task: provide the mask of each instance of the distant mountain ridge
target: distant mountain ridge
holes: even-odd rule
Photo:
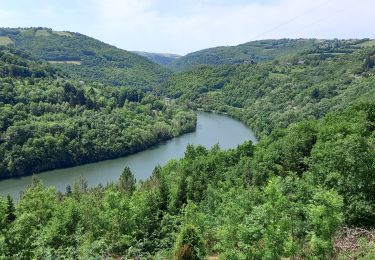
[[[320,41],[315,47],[302,51],[297,50],[283,60],[279,58],[265,62],[256,62],[255,64],[203,65],[196,66],[189,70],[174,74],[167,82],[156,88],[157,93],[184,102],[191,107],[208,111],[218,111],[239,119],[248,124],[260,138],[267,136],[276,128],[284,128],[292,123],[306,119],[319,118],[332,111],[342,109],[360,100],[368,101],[375,100],[375,50],[374,41],[365,39],[361,40]]]
[[[175,60],[183,56],[180,56],[182,55],[167,53],[154,53],[138,51],[134,51],[132,52],[136,54],[145,57],[154,62],[160,65],[164,66],[168,65]]]
[[[311,53],[311,55],[329,55],[333,56],[352,52],[364,46],[375,46],[375,41],[370,39],[352,40],[294,39],[274,39],[253,41],[235,46],[222,46],[201,50],[182,56],[176,54],[162,53],[154,53],[138,51],[127,51],[123,50],[82,34],[64,31],[55,31],[49,28],[39,27],[37,28],[0,28],[0,46],[12,46],[16,49],[25,52],[37,59],[42,59],[47,61],[78,79],[95,81],[116,86],[120,85],[141,87],[145,89],[150,89],[163,82],[174,72],[187,71],[199,65],[229,65],[255,63],[275,60],[282,61],[288,60],[301,54]]]
[[[261,62],[275,60],[275,59],[282,60],[289,59],[299,53],[307,52],[320,53],[350,53],[359,48],[361,44],[373,45],[375,42],[369,39],[355,40],[332,40],[310,39],[280,39],[276,40],[272,39],[269,40],[263,40],[253,41],[235,46],[225,46],[210,48],[191,53],[184,56],[171,62],[167,67],[176,72],[189,70],[198,65],[228,65],[248,63]]]
[[[37,27],[39,28],[0,28],[0,45],[4,45],[13,46],[16,50],[20,50],[27,53],[37,59],[45,60],[73,76],[83,80],[97,81],[105,84],[131,86],[150,88],[161,82],[170,74],[168,70],[144,57],[135,54],[115,47],[79,33],[55,31],[49,28]]]

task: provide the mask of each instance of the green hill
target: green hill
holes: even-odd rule
[[[374,259],[375,195],[375,52],[374,40],[272,40],[249,43],[252,59],[236,48],[218,48],[224,53],[203,60],[198,55],[195,61],[180,68],[189,70],[171,76],[149,92],[139,88],[142,84],[119,87],[80,81],[84,71],[74,72],[74,68],[89,67],[90,62],[107,54],[108,48],[117,53],[123,52],[107,45],[104,50],[82,46],[74,52],[75,40],[63,40],[62,49],[56,49],[56,42],[49,51],[43,40],[82,37],[82,42],[98,42],[87,37],[65,32],[54,32],[47,29],[9,29],[1,38],[3,45],[17,48],[0,47],[0,177],[16,176],[125,155],[148,147],[158,142],[194,129],[197,120],[191,109],[204,110],[227,114],[244,122],[253,129],[261,140],[255,145],[248,141],[233,149],[224,151],[217,145],[209,149],[199,146],[188,145],[183,158],[169,161],[164,167],[156,166],[149,179],[138,182],[127,166],[117,182],[90,188],[82,177],[62,193],[51,187],[46,187],[36,178],[15,204],[11,198],[0,198],[0,258],[11,259],[207,259]],[[117,61],[109,60],[89,68],[112,71]],[[26,38],[23,49],[16,38]],[[50,63],[33,58],[43,56]],[[27,48],[33,44],[44,48]],[[133,54],[147,63],[159,66]],[[66,71],[78,77],[72,79]],[[87,79],[96,79],[88,74]]]
[[[255,64],[229,65],[202,65],[174,76],[158,88],[159,93],[185,102],[192,107],[212,111],[219,111],[240,119],[246,123],[261,137],[268,135],[274,128],[285,127],[291,123],[300,121],[304,119],[318,118],[330,111],[346,107],[351,103],[360,99],[375,100],[375,73],[374,69],[375,59],[375,48],[371,47],[349,50],[345,53],[338,54],[340,50],[320,47],[312,51],[306,51],[282,62],[266,62]]]
[[[234,149],[224,151],[216,147],[210,150],[200,146],[188,146],[183,159],[170,161],[165,167],[156,167],[148,180],[136,183],[131,171],[126,166],[118,182],[89,189],[84,179],[78,181],[63,194],[57,193],[55,189],[45,187],[37,179],[25,192],[15,207],[10,199],[0,198],[0,212],[2,228],[0,232],[0,254],[15,259],[100,259],[104,256],[115,259],[207,259],[206,255],[217,256],[221,259],[374,259],[373,233],[363,228],[374,226],[375,214],[375,188],[374,175],[375,151],[374,147],[375,105],[361,104],[350,108],[341,113],[334,113],[318,121],[312,120],[298,123],[275,133],[254,146],[248,141]],[[355,253],[352,257],[346,256],[347,251]],[[348,248],[346,240],[355,246]]]
[[[346,53],[351,52],[356,49],[361,47],[358,45],[365,42],[371,42],[367,39],[363,40],[329,40],[307,39],[282,39],[278,40],[262,40],[250,42],[236,46],[216,47],[194,52],[186,55],[170,63],[167,67],[175,71],[185,71],[199,65],[241,64],[246,63],[251,63],[267,61],[278,59],[283,60],[304,51],[319,51],[322,53]]]
[[[0,44],[13,46],[16,49],[25,52],[38,59],[44,60],[66,72],[80,80],[84,80],[95,81],[110,85],[136,86],[138,87],[151,88],[162,81],[169,75],[168,71],[159,65],[145,58],[130,52],[115,47],[84,35],[78,33],[54,31],[47,28],[19,28],[15,29],[9,28],[0,28]]]
[[[59,168],[123,156],[149,147],[157,143],[195,129],[195,114],[172,102],[165,101],[134,87],[117,87],[94,83],[83,83],[70,78],[62,72],[43,62],[30,60],[27,56],[13,50],[0,49],[0,178],[36,173],[50,169]]]
[[[169,65],[172,62],[177,59],[181,57],[181,56],[176,54],[162,53],[153,53],[137,51],[133,51],[133,53],[145,57],[154,62],[160,65],[165,66]]]

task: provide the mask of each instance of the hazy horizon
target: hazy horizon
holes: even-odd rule
[[[182,55],[203,49],[220,46],[232,46],[255,40],[289,38],[315,38],[324,39],[375,38],[375,33],[372,28],[375,18],[372,13],[375,7],[375,2],[368,0],[360,0],[355,3],[351,0],[321,0],[314,3],[306,0],[236,0],[228,2],[221,0],[217,1],[209,0],[195,1],[183,0],[178,2],[167,0],[86,0],[57,2],[45,0],[37,0],[32,2],[24,0],[8,1],[0,1],[0,27],[48,27],[56,30],[78,32],[100,40],[125,50],[161,53],[170,53]]]

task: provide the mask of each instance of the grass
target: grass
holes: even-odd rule
[[[365,47],[371,47],[375,46],[375,40],[370,40],[368,41],[367,41],[363,43],[360,44],[360,46]]]
[[[34,30],[32,29],[20,29],[21,34],[27,36],[34,36]]]
[[[54,64],[68,64],[81,65],[81,61],[48,61],[49,63]]]
[[[71,33],[63,31],[53,31],[53,33],[59,36],[73,37],[73,35]]]
[[[5,36],[0,36],[0,46],[4,46],[8,45],[13,44],[13,42],[9,37]]]
[[[50,36],[50,33],[46,30],[42,29],[44,30],[38,30],[35,32],[35,36]]]

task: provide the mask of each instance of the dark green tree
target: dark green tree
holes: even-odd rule
[[[187,202],[187,195],[188,189],[187,185],[188,185],[186,178],[188,178],[184,175],[182,175],[178,187],[177,197],[176,197],[174,205],[177,212],[180,211],[184,204],[185,205]]]
[[[165,212],[168,210],[169,202],[169,189],[167,181],[162,172],[162,167],[158,165],[154,168],[154,169],[152,173],[151,180],[153,180],[155,183],[158,190],[159,210],[160,208],[161,213]]]
[[[119,190],[129,195],[132,195],[135,190],[136,186],[136,180],[133,174],[128,166],[126,166],[123,171],[123,172],[120,177],[118,184]]]
[[[69,184],[66,186],[66,190],[65,194],[66,196],[70,196],[72,193],[72,189],[70,185]]]
[[[9,195],[7,195],[7,204],[6,217],[8,224],[13,222],[16,218],[15,209],[14,203],[12,197]]]
[[[169,188],[166,180],[164,176],[163,175],[160,179],[159,184],[159,188],[160,206],[160,210],[164,212],[165,212],[168,210],[169,202]]]

